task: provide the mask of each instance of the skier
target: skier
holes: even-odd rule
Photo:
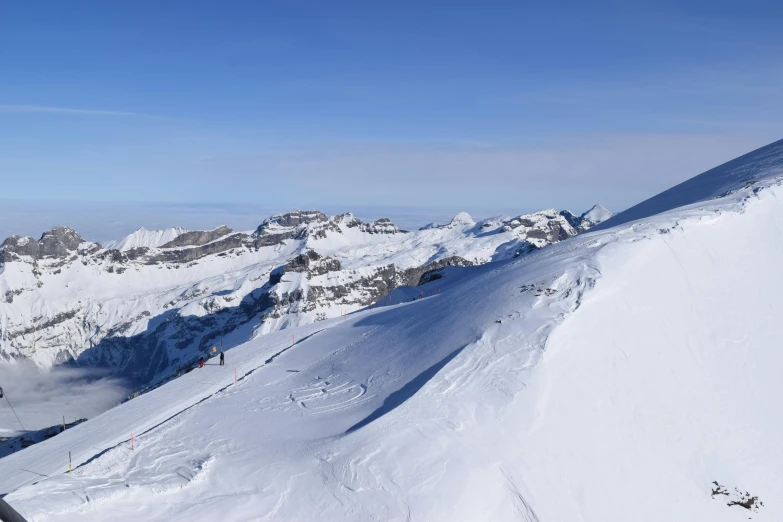
[[[203,355],[199,360],[199,367],[202,368],[203,368],[205,363],[204,360]]]
[[[224,353],[221,348],[220,357],[220,363],[219,363],[221,366],[224,365]]]

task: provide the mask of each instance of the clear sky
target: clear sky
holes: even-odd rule
[[[597,201],[617,211],[734,156],[783,137],[783,31],[781,2],[678,1],[674,2],[374,1],[153,1],[89,2],[70,1],[0,2],[0,200],[109,201],[216,205],[239,204],[278,209],[312,207],[344,208],[377,206],[520,209],[555,207],[582,211]]]

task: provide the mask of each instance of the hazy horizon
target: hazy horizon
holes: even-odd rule
[[[318,210],[331,215],[349,212],[366,221],[373,221],[383,217],[388,218],[399,227],[408,230],[415,230],[432,222],[446,224],[459,212],[466,211],[476,220],[499,216],[514,216],[550,207],[513,209],[469,207],[435,207],[429,208],[385,206],[369,207],[356,206],[343,208],[335,205],[322,205],[318,207],[281,208],[246,205],[222,205],[203,203],[192,203],[80,202],[76,201],[0,201],[0,242],[11,235],[29,236],[38,239],[42,233],[56,226],[65,225],[74,229],[87,240],[102,243],[113,240],[118,240],[143,227],[149,230],[157,230],[174,227],[182,227],[194,230],[208,230],[224,224],[235,230],[244,231],[254,230],[266,218],[276,213],[294,210]],[[594,205],[590,205],[585,208],[566,209],[580,215]]]

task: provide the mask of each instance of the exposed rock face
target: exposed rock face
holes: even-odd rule
[[[313,211],[293,211],[286,213],[276,215],[263,222],[268,226],[273,223],[275,223],[281,227],[295,228],[301,225],[317,222],[325,222],[329,220],[328,216],[319,211],[311,210]]]
[[[292,211],[287,213],[277,214],[268,218],[259,226],[255,232],[256,236],[276,235],[285,232],[291,232],[298,229],[302,226],[312,223],[321,223],[329,221],[329,217],[318,211]]]
[[[232,249],[245,248],[250,237],[245,234],[241,233],[236,233],[229,235],[217,236],[219,239],[204,243],[206,236],[197,237],[193,236],[192,241],[197,241],[196,246],[189,248],[181,248],[177,249],[171,248],[163,248],[155,254],[147,258],[147,263],[151,264],[166,263],[174,263],[179,264],[191,262],[209,255],[224,253]],[[198,234],[196,232],[183,234]],[[230,234],[230,229],[226,229]]]
[[[432,280],[432,274],[441,270],[446,267],[453,266],[460,267],[473,266],[474,263],[458,256],[452,256],[452,257],[436,260],[419,267],[413,267],[408,269],[403,272],[401,277],[397,286],[417,286]]]
[[[214,241],[233,232],[229,227],[225,226],[220,227],[209,231],[194,231],[184,232],[171,241],[161,246],[160,248],[171,248],[187,246],[200,246],[205,245]]]
[[[582,233],[610,218],[613,214],[612,212],[600,205],[596,205],[580,216],[576,216],[567,210],[560,211],[560,213],[578,233]]]
[[[264,221],[255,232],[255,246],[259,247],[279,244],[288,239],[315,240],[324,239],[331,233],[342,234],[341,225],[350,229],[354,228],[364,233],[373,234],[394,234],[407,232],[398,228],[387,218],[381,218],[372,223],[366,223],[351,214],[343,214],[329,217],[319,211],[296,211],[288,213],[276,215]]]
[[[309,232],[308,225],[313,224],[327,223],[331,220],[326,215],[318,211],[294,211],[286,213],[274,215],[264,221],[256,230],[253,235],[255,239],[255,247],[269,246],[279,244],[288,239],[307,237]],[[317,232],[321,227],[316,227],[313,228]]]
[[[26,237],[15,235],[6,239],[0,246],[1,261],[6,262],[12,261],[19,258],[19,256],[25,256],[34,259],[38,259],[39,255],[39,247],[38,242],[31,237]]]
[[[21,256],[26,256],[36,260],[47,258],[64,258],[77,251],[78,247],[86,241],[70,227],[60,226],[44,233],[38,241],[30,237],[12,236],[6,239],[0,246],[2,250],[2,261],[17,259]]]
[[[281,281],[284,274],[289,273],[305,273],[309,279],[315,276],[331,272],[341,271],[341,266],[339,260],[320,256],[315,250],[309,250],[295,257],[283,266],[271,272],[269,281],[272,286],[276,285]]]
[[[577,232],[566,217],[554,210],[553,209],[522,215],[505,222],[500,232],[510,232],[523,241],[516,253],[517,256],[543,247],[549,244],[564,240],[577,234]]]
[[[381,218],[372,223],[366,224],[362,223],[361,226],[362,231],[372,234],[388,234],[407,233],[407,231],[398,228],[387,218]]]

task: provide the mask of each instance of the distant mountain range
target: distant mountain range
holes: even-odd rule
[[[107,368],[139,383],[149,383],[193,361],[216,345],[233,346],[265,333],[329,318],[371,306],[400,286],[414,287],[424,280],[431,280],[443,267],[475,265],[520,256],[584,232],[613,215],[598,205],[581,215],[550,209],[514,217],[488,219],[476,223],[467,213],[460,213],[447,224],[430,224],[417,231],[403,231],[386,218],[367,223],[350,214],[329,216],[318,211],[294,211],[271,216],[252,232],[238,232],[224,226],[199,232],[180,228],[152,231],[142,228],[120,240],[103,245],[86,241],[74,230],[63,225],[46,232],[38,239],[12,235],[0,245],[0,359],[28,358],[40,366],[68,364]]]

